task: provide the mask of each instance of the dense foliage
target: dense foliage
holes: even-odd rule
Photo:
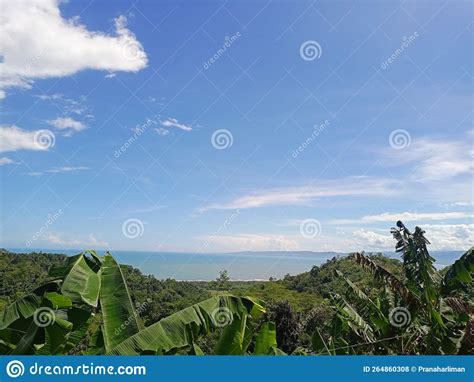
[[[378,254],[353,253],[346,257],[335,257],[307,272],[294,276],[287,275],[281,280],[246,282],[232,282],[224,269],[213,282],[187,282],[172,280],[159,280],[130,266],[118,264],[110,254],[100,258],[94,251],[71,257],[41,253],[15,254],[0,250],[0,354],[292,354],[296,355],[319,354],[474,354],[474,252],[472,247],[450,267],[437,272],[427,248],[429,244],[419,226],[412,233],[400,221],[392,231],[401,261]]]

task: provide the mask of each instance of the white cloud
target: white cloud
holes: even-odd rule
[[[161,125],[165,127],[175,127],[185,131],[192,131],[192,126],[181,123],[179,123],[176,119],[172,118],[167,118],[167,119],[160,121]]]
[[[358,224],[363,223],[386,222],[395,222],[399,220],[404,221],[415,221],[420,222],[424,221],[445,220],[460,219],[473,218],[474,216],[472,213],[462,212],[443,212],[427,213],[405,212],[400,213],[384,213],[376,215],[369,215],[356,219],[338,219],[329,221],[332,224]]]
[[[353,238],[356,245],[359,251],[363,250],[370,251],[377,251],[388,250],[393,251],[395,242],[392,236],[386,235],[382,235],[375,232],[362,229],[358,229],[352,233]]]
[[[377,196],[387,196],[393,189],[398,181],[388,179],[360,176],[362,177],[353,177],[331,180],[325,180],[314,182],[314,185],[265,190],[237,198],[230,202],[219,204],[213,204],[200,209],[200,212],[215,209],[237,209],[258,208],[270,206],[285,205],[308,205],[314,200],[333,197],[354,197]]]
[[[81,115],[88,111],[88,107],[85,103],[85,97],[79,97],[79,100],[70,98],[58,93],[49,95],[36,95],[36,97],[43,101],[47,101],[53,104],[63,110],[65,114],[72,114]]]
[[[0,166],[9,164],[13,164],[15,163],[12,159],[5,157],[0,157]]]
[[[84,130],[87,127],[82,123],[83,122],[77,121],[69,117],[63,117],[61,118],[57,118],[53,120],[48,120],[47,123],[56,128],[62,130],[71,130],[77,132]]]
[[[414,139],[409,146],[401,150],[387,150],[386,154],[393,165],[407,164],[411,164],[412,168],[411,180],[415,181],[434,181],[452,178],[452,177],[465,174],[472,174],[474,168],[474,164],[472,156],[472,145],[469,141],[438,140],[423,138],[425,139]]]
[[[79,171],[85,170],[89,170],[90,168],[89,167],[81,166],[61,166],[63,167],[58,167],[40,172],[31,172],[27,173],[27,175],[34,176],[39,176],[44,174],[45,173],[61,173]]]
[[[425,224],[420,227],[427,232],[425,235],[432,244],[428,247],[433,250],[467,250],[474,244],[474,224]]]
[[[27,1],[8,1],[2,2],[2,15],[0,19],[0,53],[3,59],[0,65],[0,98],[5,97],[5,89],[15,87],[30,88],[36,79],[68,76],[86,69],[135,72],[147,66],[147,58],[142,46],[135,36],[126,26],[127,19],[122,15],[115,20],[115,35],[109,35],[101,32],[89,31],[85,26],[80,24],[79,18],[65,19],[61,16],[59,7],[61,0],[31,0]]]
[[[38,138],[38,134],[42,130],[30,131],[24,130],[14,125],[10,126],[2,125],[0,127],[0,152],[9,152],[21,150],[32,150],[41,151],[48,150],[51,146],[46,145],[39,143]]]
[[[202,242],[201,252],[217,252],[222,251],[226,252],[243,251],[266,251],[279,250],[283,251],[288,250],[292,250],[292,248],[296,248],[298,244],[296,240],[290,237],[284,235],[264,234],[237,234],[233,235],[227,235],[205,236],[197,238]]]
[[[57,233],[49,232],[42,237],[42,241],[61,246],[68,247],[74,249],[82,248],[86,247],[94,249],[95,248],[100,248],[109,247],[109,244],[106,242],[98,240],[93,234],[89,234],[87,238],[74,238],[66,237],[66,238],[62,235]]]

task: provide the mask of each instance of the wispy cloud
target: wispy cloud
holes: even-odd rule
[[[420,222],[425,221],[437,221],[459,219],[473,218],[474,216],[472,213],[462,212],[444,212],[422,213],[412,212],[390,213],[386,212],[378,215],[368,215],[355,219],[337,219],[329,221],[332,224],[338,224],[342,225],[347,224],[356,224],[382,222],[394,222],[398,220],[404,221],[416,221]]]
[[[391,150],[385,151],[385,154],[394,166],[406,164],[410,164],[412,168],[411,180],[416,181],[436,181],[446,179],[465,174],[472,174],[474,168],[472,144],[468,141],[442,140],[424,138],[422,139],[414,139],[409,146],[401,150]]]
[[[154,212],[167,207],[163,205],[154,205],[152,206],[144,208],[136,209],[135,209],[128,211],[129,215],[131,213],[139,214],[140,213],[147,213]]]
[[[16,163],[11,159],[6,157],[1,157],[0,160],[0,166],[11,164],[12,164]]]
[[[167,127],[175,127],[182,130],[187,131],[192,131],[192,126],[181,123],[177,120],[173,118],[168,118],[166,119],[160,121],[160,122],[162,126]]]
[[[286,188],[270,189],[257,192],[237,198],[229,202],[212,204],[202,208],[198,211],[203,212],[214,209],[238,209],[259,208],[271,206],[286,205],[308,205],[315,200],[336,197],[355,197],[378,196],[386,196],[399,181],[389,179],[361,176],[359,177],[351,177],[339,179],[315,181],[312,185]]]
[[[34,176],[38,176],[42,175],[46,173],[62,173],[87,170],[91,169],[89,167],[81,166],[63,166],[61,167],[57,167],[39,172],[32,172],[26,173],[27,175]]]

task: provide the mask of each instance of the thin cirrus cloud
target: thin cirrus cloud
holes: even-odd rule
[[[410,212],[394,213],[385,213],[374,215],[368,215],[355,219],[336,219],[329,222],[332,224],[347,225],[364,223],[393,222],[398,220],[405,221],[438,221],[443,220],[466,219],[472,219],[474,216],[472,213],[462,212],[445,212],[423,213]]]
[[[115,26],[115,34],[111,35],[95,31],[89,31],[84,25],[80,24],[79,18],[66,19],[62,17],[59,6],[62,2],[58,0],[32,0],[28,1],[8,1],[2,3],[2,17],[0,23],[0,54],[2,58],[0,65],[0,99],[6,96],[5,90],[9,88],[31,88],[35,80],[48,78],[68,76],[86,69],[113,71],[137,72],[147,66],[147,57],[142,45],[127,27],[127,20],[124,16],[120,16],[114,20]]]
[[[61,167],[57,167],[43,171],[39,172],[31,172],[27,173],[27,175],[34,176],[40,176],[46,173],[63,173],[88,170],[91,168],[84,166],[63,166]]]
[[[409,146],[401,150],[386,150],[385,155],[392,165],[398,166],[402,164],[409,164],[413,167],[411,180],[421,182],[437,181],[454,177],[455,176],[472,174],[474,168],[472,144],[469,139],[465,141],[457,140],[438,140],[427,138],[414,139]]]
[[[211,204],[200,209],[199,212],[204,212],[209,210],[230,209],[239,209],[260,208],[272,206],[293,205],[308,205],[315,200],[334,197],[355,197],[378,196],[385,196],[391,192],[398,182],[397,180],[381,178],[374,178],[366,176],[357,176],[340,179],[316,181],[311,185],[287,188],[269,189],[249,194],[224,203]]]
[[[25,130],[13,125],[9,126],[3,125],[0,128],[0,152],[12,152],[20,150],[26,150],[43,151],[47,150],[52,146],[38,144],[37,139],[37,134],[42,130],[30,131]]]

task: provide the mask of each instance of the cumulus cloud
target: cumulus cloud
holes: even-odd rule
[[[9,152],[21,150],[29,150],[44,151],[49,149],[52,145],[43,144],[40,140],[42,133],[46,130],[27,131],[13,125],[9,126],[2,125],[0,128],[0,152]]]
[[[118,71],[135,72],[147,67],[147,57],[142,46],[135,36],[127,27],[127,21],[125,17],[121,16],[115,19],[115,33],[111,35],[100,32],[88,30],[84,25],[80,24],[79,18],[66,19],[62,17],[59,8],[61,0],[30,0],[28,1],[10,1],[2,2],[2,14],[0,18],[0,54],[2,58],[0,65],[0,98],[5,98],[5,89],[17,87],[22,88],[30,88],[35,80],[56,77],[61,77],[71,75],[86,69],[102,70],[111,72]]]
[[[62,130],[67,130],[77,132],[84,130],[86,127],[82,122],[72,119],[74,118],[66,117],[61,117],[52,120],[48,120],[47,123],[56,128]]]

